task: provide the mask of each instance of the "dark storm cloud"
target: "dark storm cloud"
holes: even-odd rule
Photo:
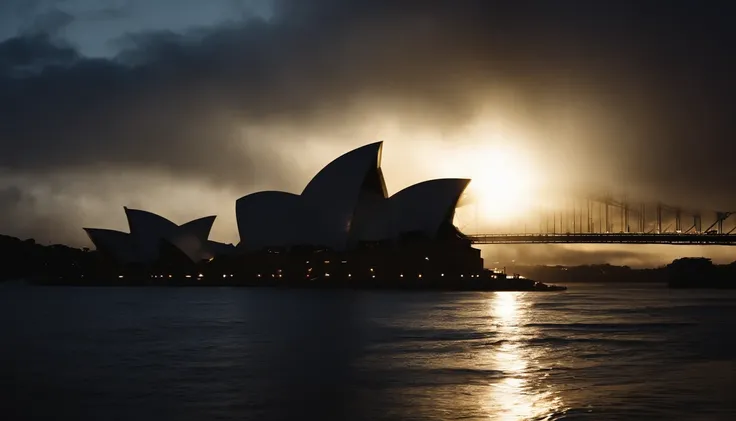
[[[132,3],[125,3],[119,6],[107,7],[89,12],[84,14],[84,17],[88,19],[97,19],[110,20],[124,18],[128,17],[131,13]]]
[[[4,213],[5,211],[10,210],[16,209],[22,201],[24,197],[22,190],[16,186],[11,186],[0,189],[0,212]]]
[[[28,23],[26,27],[21,28],[22,33],[33,34],[42,33],[56,35],[62,30],[74,21],[74,17],[68,13],[59,10],[55,9],[40,14],[32,18]]]
[[[10,93],[11,89],[16,88],[15,84],[21,82],[25,77],[34,78],[47,67],[52,66],[74,65],[80,57],[76,50],[68,46],[51,44],[48,34],[35,34],[8,40],[0,44],[0,74],[4,76],[5,80],[3,80],[6,89],[3,93]]]
[[[736,183],[734,133],[733,31],[729,11],[693,2],[590,2],[390,1],[276,0],[272,21],[253,19],[181,35],[170,33],[133,34],[119,41],[127,48],[114,60],[84,58],[54,38],[24,34],[0,44],[0,140],[3,144],[0,166],[17,171],[45,171],[92,165],[144,166],[223,181],[240,182],[246,178],[273,177],[281,168],[268,162],[284,144],[271,144],[239,131],[244,127],[289,127],[306,131],[360,124],[366,112],[384,112],[445,130],[472,120],[483,101],[493,98],[494,86],[512,87],[528,123],[543,131],[558,124],[559,108],[573,108],[601,126],[584,134],[584,143],[543,146],[613,163],[650,191],[686,201],[710,200]],[[51,30],[65,22],[59,16],[47,24]]]
[[[34,196],[23,189],[15,185],[10,185],[0,189],[0,214],[4,218],[0,223],[3,229],[1,233],[8,235],[18,235],[24,237],[30,224],[34,226],[33,232],[43,232],[48,230],[49,222],[46,218],[40,217],[36,215],[31,216],[33,212],[28,213],[36,206],[37,202]]]
[[[0,234],[14,236],[24,239],[29,238],[37,238],[45,244],[56,243],[61,239],[75,238],[79,230],[77,226],[69,224],[61,224],[62,215],[54,210],[42,209],[43,203],[35,194],[15,185],[0,188],[0,229]]]

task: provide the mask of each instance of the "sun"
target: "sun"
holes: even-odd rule
[[[472,206],[480,223],[511,223],[528,215],[534,205],[534,200],[539,182],[529,157],[512,145],[496,145],[477,146],[464,154],[464,159],[460,159],[465,168],[465,172],[472,179],[467,191],[468,204]]]
[[[427,173],[433,178],[460,177],[471,180],[456,210],[454,222],[461,231],[481,233],[502,229],[525,230],[527,222],[533,218],[541,204],[547,198],[551,180],[544,168],[540,167],[541,160],[530,143],[522,136],[516,137],[509,133],[502,136],[493,135],[496,131],[483,127],[473,130],[469,130],[465,139],[454,142],[441,142],[425,160]]]

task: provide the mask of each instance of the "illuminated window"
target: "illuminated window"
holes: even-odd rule
[[[193,276],[189,275],[184,276],[187,278],[191,278]]]
[[[329,260],[325,260],[324,262],[325,264],[329,264],[331,262]]]
[[[344,264],[349,263],[345,260],[344,260],[340,263]]]
[[[119,275],[118,278],[123,278],[124,276],[123,275]]]
[[[325,277],[329,277],[331,275],[329,273],[325,273]]]

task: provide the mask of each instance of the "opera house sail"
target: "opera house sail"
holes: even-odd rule
[[[88,236],[99,252],[121,264],[148,264],[160,260],[163,254],[167,254],[173,251],[194,263],[210,259],[216,254],[226,254],[232,246],[228,246],[207,240],[216,216],[210,216],[194,220],[182,225],[178,225],[167,219],[151,212],[123,207],[128,221],[130,233],[104,229],[84,228]]]
[[[234,203],[240,243],[235,247],[208,240],[215,216],[208,216],[180,225],[151,212],[125,208],[130,233],[100,229],[85,229],[99,252],[121,264],[149,265],[175,253],[193,263],[217,268],[226,276],[283,278],[287,273],[293,279],[314,279],[318,277],[368,278],[440,275],[462,274],[481,271],[483,263],[479,253],[453,224],[455,210],[470,180],[466,179],[436,179],[415,184],[389,196],[381,167],[383,142],[376,142],[354,149],[333,160],[314,176],[300,193],[277,191],[260,191],[243,196]],[[333,260],[341,264],[329,266]]]

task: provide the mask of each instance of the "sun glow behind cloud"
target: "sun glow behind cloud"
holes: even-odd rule
[[[552,168],[545,168],[537,157],[543,152],[535,149],[520,129],[510,130],[510,124],[503,125],[484,123],[477,123],[467,130],[458,134],[457,142],[450,139],[436,145],[432,149],[437,159],[433,160],[437,165],[430,177],[464,177],[472,179],[456,215],[456,224],[466,232],[485,231],[490,229],[517,225],[534,215],[536,209],[545,203],[549,184],[552,178],[549,173]]]
[[[540,178],[534,171],[527,158],[519,151],[508,145],[479,145],[476,150],[470,150],[465,158],[466,164],[470,170],[472,180],[469,189],[469,194],[475,198],[475,204],[484,221],[491,222],[506,222],[529,212],[534,204],[535,192]]]

